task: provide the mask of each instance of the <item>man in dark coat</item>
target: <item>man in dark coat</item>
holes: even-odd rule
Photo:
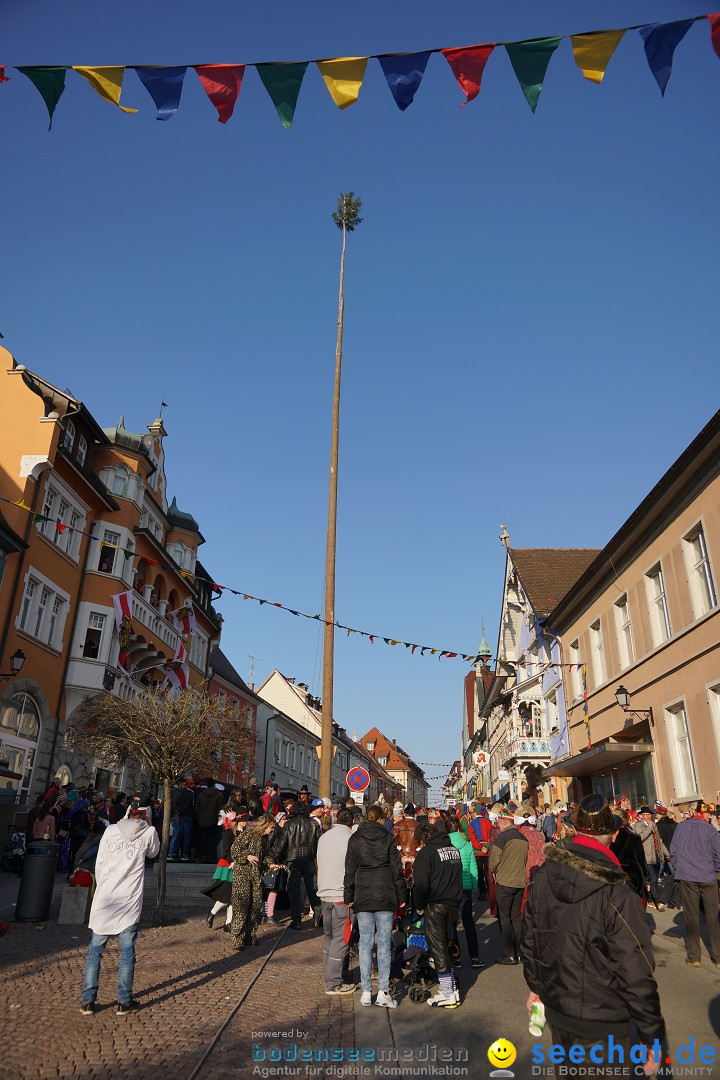
[[[368,808],[366,820],[362,820],[348,842],[345,865],[344,900],[355,911],[360,936],[359,954],[362,988],[361,1005],[372,1005],[372,955],[374,939],[377,933],[378,991],[375,1004],[393,1009],[397,1004],[391,996],[389,987],[391,960],[392,928],[395,910],[407,900],[406,884],[396,838],[384,828],[385,811],[376,804]]]
[[[630,1021],[635,1023],[641,1044],[648,1046],[647,1061],[659,1063],[665,1031],[654,973],[654,960],[647,922],[641,905],[615,855],[608,848],[616,832],[615,818],[603,795],[585,796],[573,818],[576,835],[546,849],[546,862],[537,871],[528,890],[521,951],[525,978],[530,990],[527,1007],[542,1000],[554,1043],[567,1049],[576,1044],[586,1049],[583,1067],[587,1076],[605,1075],[609,1064],[615,1075],[632,1076]],[[602,1061],[590,1056],[591,1048],[603,1045]],[[622,1047],[622,1062],[618,1049],[611,1060],[608,1043],[612,1038],[613,1048]]]
[[[199,843],[202,861],[215,863],[217,859],[217,850],[222,826],[218,826],[219,814],[224,802],[224,791],[221,785],[217,788],[211,777],[204,780],[204,786],[196,796],[194,808],[195,819],[199,830]]]
[[[421,824],[417,829],[417,839],[420,845],[414,863],[414,903],[418,914],[424,914],[424,928],[430,953],[439,982],[438,992],[427,1000],[428,1005],[436,1007],[455,1008],[460,1004],[459,992],[456,988],[449,949],[457,921],[458,911],[464,900],[461,853],[453,844],[443,819],[437,819],[433,825]]]
[[[302,929],[302,883],[304,883],[313,914],[313,924],[319,927],[321,918],[321,903],[317,895],[315,884],[315,858],[320,831],[309,816],[309,806],[302,802],[296,802],[290,811],[287,824],[280,832],[278,839],[271,853],[272,869],[276,869],[281,865],[286,865],[289,872],[288,889],[291,911],[291,928]]]

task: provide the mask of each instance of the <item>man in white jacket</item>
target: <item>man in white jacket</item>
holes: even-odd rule
[[[343,983],[343,968],[349,949],[344,940],[345,921],[349,913],[348,907],[344,902],[344,879],[346,854],[353,818],[351,811],[343,807],[337,814],[336,824],[321,836],[317,849],[317,892],[321,902],[324,936],[324,948],[323,953],[325,994],[334,995],[354,992],[354,983]]]
[[[96,889],[91,908],[89,923],[92,935],[86,962],[81,1011],[83,1015],[91,1015],[95,1010],[101,960],[109,937],[118,935],[120,948],[117,1015],[124,1015],[135,1010],[132,994],[135,959],[135,948],[142,908],[145,859],[157,855],[160,845],[157,832],[147,821],[144,809],[135,809],[116,824],[107,827],[100,842],[96,863]]]

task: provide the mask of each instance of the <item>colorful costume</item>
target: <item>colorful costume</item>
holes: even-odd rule
[[[268,872],[270,864],[269,855],[271,836],[259,836],[252,827],[238,836],[232,845],[231,852],[233,864],[232,885],[232,903],[233,913],[231,927],[232,943],[236,949],[243,950],[255,944],[257,930],[263,911],[263,876]],[[258,863],[248,863],[247,855],[257,856]]]

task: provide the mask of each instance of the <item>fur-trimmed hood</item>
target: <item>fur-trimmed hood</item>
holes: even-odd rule
[[[549,885],[554,895],[563,903],[575,903],[583,900],[604,887],[628,884],[627,874],[612,863],[608,857],[589,848],[549,844],[544,846],[545,862],[545,871]]]

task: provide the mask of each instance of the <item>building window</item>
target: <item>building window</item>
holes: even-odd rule
[[[663,574],[659,563],[645,575],[645,582],[653,645],[658,646],[671,637],[671,627]]]
[[[76,434],[75,427],[72,421],[68,421],[64,428],[62,444],[65,450],[71,453],[75,440],[75,436]]]
[[[42,517],[52,519],[53,515],[53,510],[56,499],[56,493],[48,486],[45,496],[42,513]],[[38,523],[38,530],[43,532],[46,535],[51,535],[52,531],[55,531],[55,525],[53,520],[50,520]]]
[[[386,756],[382,756],[378,757],[378,764],[382,766],[386,766],[388,763],[388,757]]]
[[[377,742],[374,741],[366,743],[366,749],[372,753],[375,749],[376,743]]]
[[[304,747],[300,747],[299,752],[299,766],[298,771],[301,776],[304,772],[305,762],[305,752]]]
[[[121,497],[126,497],[130,475],[130,470],[124,466],[118,466],[115,470],[113,478],[112,489],[112,493]]]
[[[87,442],[84,436],[80,436],[78,444],[77,459],[79,466],[84,466],[87,455]]]
[[[697,797],[697,780],[686,712],[682,703],[665,710],[666,725],[676,796],[679,800],[689,796]]]
[[[28,624],[29,616],[35,592],[38,586],[38,582],[31,578],[28,578],[23,599],[19,623],[20,628],[24,630]]]
[[[595,685],[598,686],[607,680],[601,622],[598,618],[590,627],[590,633],[593,673]]]
[[[275,736],[274,743],[274,760],[276,764],[280,764],[281,759],[282,741],[281,736]]]
[[[108,574],[113,574],[116,554],[119,546],[121,537],[119,533],[105,529],[103,536],[98,563],[98,571]]]
[[[41,630],[43,626],[45,614],[51,594],[48,588],[42,586],[39,602],[36,609],[35,618],[35,623],[34,636],[40,640],[41,635]]]
[[[695,619],[700,617],[717,606],[717,599],[704,532],[699,526],[684,538],[684,544],[688,569],[689,581]]]
[[[716,746],[719,757],[720,755],[720,683],[709,689],[708,698],[715,737]]]
[[[189,657],[191,662],[195,667],[204,672],[206,670],[208,650],[208,639],[199,632],[195,632],[191,637]]]
[[[582,664],[580,658],[579,640],[577,639],[569,645],[569,654],[571,666],[571,687],[573,700],[579,699],[583,695],[582,674]]]
[[[87,658],[97,659],[100,651],[103,631],[106,619],[104,614],[96,612],[90,612],[84,645],[83,646],[83,656]]]
[[[630,615],[628,598],[626,593],[615,604],[615,617],[618,639],[621,669],[629,668],[635,661],[635,653]]]
[[[19,796],[21,800],[28,797],[35,755],[40,735],[40,716],[39,711],[33,699],[25,693],[19,693],[0,704],[0,759],[8,762],[9,770],[20,774],[22,778],[19,785]]]
[[[296,767],[296,745],[294,742],[290,744],[289,751],[289,764],[290,770],[294,772]]]

